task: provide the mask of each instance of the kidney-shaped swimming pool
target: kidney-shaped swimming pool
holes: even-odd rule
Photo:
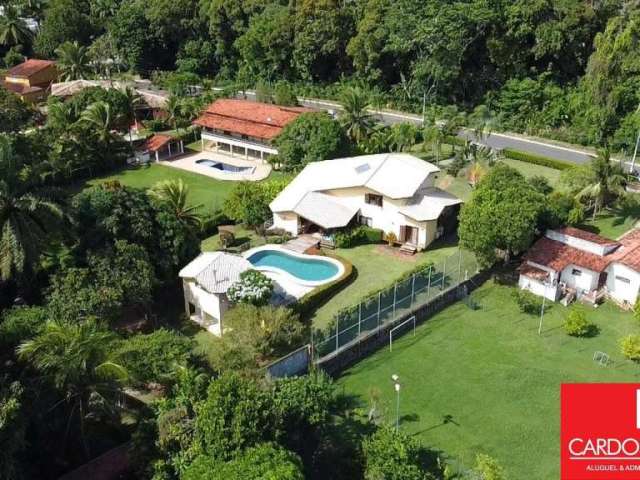
[[[248,252],[247,259],[257,270],[278,270],[286,273],[302,283],[318,285],[334,280],[341,275],[343,268],[339,262],[333,259],[285,251],[276,247],[272,248],[268,247],[262,247],[252,252]]]

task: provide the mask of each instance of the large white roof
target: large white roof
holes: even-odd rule
[[[274,200],[270,205],[273,212],[293,211],[307,193],[354,187],[366,187],[381,194],[394,199],[411,198],[429,175],[439,171],[438,167],[411,155],[398,153],[388,153],[353,157],[309,163],[300,173]]]
[[[427,190],[423,193],[412,198],[408,204],[398,210],[403,214],[417,221],[425,221],[438,219],[445,207],[462,203],[460,199],[453,195],[441,189],[433,187]]]
[[[251,263],[241,256],[222,252],[206,252],[201,254],[188,264],[178,274],[182,278],[194,279],[199,286],[211,293],[225,293],[231,285],[239,280],[241,273],[252,268]]]

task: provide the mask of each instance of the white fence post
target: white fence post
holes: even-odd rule
[[[395,318],[396,304],[397,285],[397,281],[394,286],[394,293],[393,302],[392,319]]]
[[[432,267],[430,264],[429,269],[428,281],[427,290],[427,300],[429,297],[431,280]]]
[[[362,303],[364,302],[360,302],[359,306],[359,310],[358,327],[358,337],[360,337],[361,331],[362,312]]]
[[[445,286],[446,268],[446,258],[443,262],[442,282],[441,290],[444,290]]]
[[[378,300],[377,319],[377,324],[378,328],[380,326],[381,308],[381,299],[382,291],[380,291],[378,296]]]
[[[462,250],[459,250],[459,254],[458,273],[458,278],[457,280],[458,284],[461,283],[461,264]]]
[[[339,316],[337,316],[336,319],[336,335],[335,333],[336,339],[336,343],[335,350],[337,351],[339,348]]]
[[[412,283],[411,300],[410,305],[413,305],[415,293],[415,278],[416,274],[414,273],[412,277]]]

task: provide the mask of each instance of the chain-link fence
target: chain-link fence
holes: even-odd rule
[[[398,319],[410,311],[428,303],[445,292],[457,286],[478,272],[478,264],[472,253],[459,249],[458,251],[438,264],[426,267],[398,281],[377,293],[368,297],[356,305],[337,314],[331,324],[325,330],[315,330],[312,341],[316,359],[322,358],[350,345],[355,341]]]

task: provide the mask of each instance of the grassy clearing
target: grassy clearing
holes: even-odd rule
[[[315,312],[311,319],[315,327],[320,328],[326,326],[337,312],[346,307],[352,306],[361,300],[370,292],[389,285],[402,274],[414,268],[419,264],[425,264],[431,262],[437,263],[456,252],[457,246],[455,242],[436,242],[425,251],[421,252],[412,257],[400,258],[379,252],[378,245],[364,245],[346,249],[335,249],[335,254],[346,259],[352,263],[356,272],[356,279],[337,294],[327,303]]]
[[[637,382],[640,372],[637,365],[624,359],[619,353],[618,340],[626,334],[638,332],[639,328],[630,315],[609,304],[587,311],[587,318],[601,327],[600,334],[592,338],[580,339],[567,336],[560,326],[568,310],[556,303],[545,314],[542,336],[537,335],[538,317],[520,313],[512,297],[513,288],[489,282],[472,295],[482,307],[474,312],[461,302],[447,308],[417,330],[416,336],[407,335],[395,342],[392,354],[385,349],[364,360],[343,374],[338,382],[346,393],[354,396],[354,401],[364,408],[370,408],[371,398],[379,398],[378,404],[389,421],[395,420],[395,394],[389,379],[392,374],[399,374],[403,386],[401,401],[401,428],[419,438],[426,446],[443,452],[466,465],[472,465],[476,453],[485,452],[497,458],[506,468],[509,478],[555,479],[559,477],[559,387],[562,382]],[[614,363],[607,367],[598,366],[591,358],[596,350],[607,352]]]
[[[163,165],[153,164],[149,166],[124,169],[114,174],[93,179],[85,185],[92,186],[105,181],[116,180],[124,185],[137,188],[147,189],[164,180],[182,179],[190,188],[191,203],[196,204],[201,204],[205,212],[209,213],[221,207],[224,201],[234,187],[235,182],[218,180],[202,175]]]
[[[581,225],[580,227],[611,239],[616,239],[635,226],[640,220],[640,206],[634,206],[626,208],[612,208],[599,214],[595,220],[590,219],[585,222],[585,225]]]

